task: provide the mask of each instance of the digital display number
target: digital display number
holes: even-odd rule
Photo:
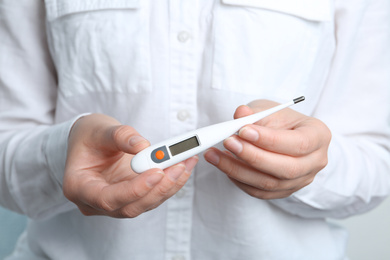
[[[169,146],[169,149],[173,157],[174,156],[184,152],[199,146],[199,142],[196,136],[194,136],[192,137],[187,139],[171,146]]]

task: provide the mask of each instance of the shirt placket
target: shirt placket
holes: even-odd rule
[[[196,108],[197,92],[197,73],[196,40],[198,33],[196,25],[198,7],[196,1],[169,0],[170,44],[170,119],[170,135],[175,136],[194,129],[197,122]],[[166,252],[165,260],[190,260],[191,231],[192,221],[192,204],[194,188],[192,176],[184,187],[174,196],[167,201],[167,209]]]

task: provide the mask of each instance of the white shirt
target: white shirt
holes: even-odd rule
[[[222,259],[343,259],[347,234],[342,230],[326,223],[326,218],[340,218],[364,212],[374,207],[389,193],[390,187],[390,2],[386,0],[319,0],[315,1],[293,0],[201,0],[197,1],[161,0],[157,1],[139,0],[46,0],[3,0],[0,6],[0,204],[30,217],[28,229],[19,242],[18,249],[10,259],[115,259],[183,259],[187,260]],[[66,200],[61,189],[69,130],[75,120],[83,113],[94,112],[104,113],[132,126],[152,143],[204,126],[231,119],[237,106],[261,98],[284,102],[300,95],[306,96],[306,101],[294,107],[297,111],[323,120],[331,130],[333,137],[329,152],[329,165],[318,174],[313,183],[285,199],[266,201],[251,197],[239,189],[221,172],[201,159],[188,183],[174,196],[156,209],[133,219],[117,219],[99,216],[87,217],[82,215],[73,204]]]

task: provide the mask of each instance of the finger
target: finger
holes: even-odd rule
[[[234,157],[228,153],[224,152],[215,149],[210,152],[219,153],[220,158],[217,167],[228,175],[229,177],[237,182],[253,187],[253,188],[271,192],[280,192],[288,190],[296,190],[302,187],[307,185],[311,182],[313,177],[311,175],[307,176],[300,177],[292,180],[281,179],[260,171],[251,167],[244,162]]]
[[[179,170],[172,167],[171,167],[165,171],[168,180],[164,180],[160,183],[145,197],[121,210],[120,215],[123,216],[129,215],[136,216],[142,212],[152,210],[160,205],[169,198],[173,196],[179,190],[183,187],[188,180],[190,176],[193,169],[199,160],[197,155],[190,158],[183,162],[185,167],[183,172],[182,164],[176,166],[180,167],[179,172],[181,172],[178,177],[170,177],[173,171]]]
[[[82,205],[77,205],[81,213],[86,216],[101,215],[106,215],[108,214],[104,212],[91,207],[90,206],[85,204],[80,204]]]
[[[256,198],[265,200],[276,199],[286,198],[287,197],[294,193],[296,190],[291,189],[285,190],[270,191],[266,190],[259,189],[249,185],[240,182],[236,180],[232,179],[233,182],[242,190],[251,196]]]
[[[174,188],[178,186],[182,187],[189,178],[190,174],[186,174],[186,169],[184,163],[179,163],[179,164],[172,166],[165,170],[165,176],[147,195],[132,203],[121,208],[116,214],[117,217],[135,217],[141,214],[156,205],[160,204],[168,198]]]
[[[248,116],[254,113],[254,112],[249,106],[245,105],[240,105],[242,106],[239,106],[236,110],[234,114],[234,119],[237,119],[243,117]]]
[[[263,119],[255,124],[243,127],[239,132],[239,136],[248,141],[253,142],[260,147],[275,152],[282,153],[294,156],[302,156],[320,148],[328,146],[331,138],[331,133],[324,123],[317,119],[306,116],[293,110],[287,108]],[[240,106],[235,113],[235,119],[252,114],[255,111],[261,111],[270,107],[277,105],[277,103],[265,100],[252,103],[247,106]]]
[[[189,159],[188,159],[184,162],[186,167],[185,173],[183,174],[177,182],[175,186],[168,192],[167,197],[168,198],[169,198],[175,194],[181,189],[182,189],[185,184],[190,176],[193,169],[197,163],[199,159],[198,156],[195,156]],[[165,198],[163,198],[160,202],[152,207],[153,208],[154,208],[159,205],[167,199]]]
[[[105,135],[106,139],[104,143],[113,150],[120,151],[131,154],[135,154],[146,148],[151,144],[144,138],[133,128],[129,126],[125,125],[120,125],[118,126],[110,127]]]
[[[280,129],[274,129],[257,125],[249,125],[245,126],[239,130],[238,136],[260,148],[276,153],[288,155],[297,157],[309,154],[321,148],[327,142],[323,139],[329,140],[326,136],[322,135],[320,131],[316,127],[309,124],[304,124],[292,130]]]
[[[124,206],[142,198],[152,190],[164,177],[164,173],[160,170],[156,169],[152,169],[131,179],[126,180],[113,184],[107,184],[105,180],[98,180],[90,181],[81,187],[81,192],[79,197],[82,202],[97,210],[109,213],[114,211]]]
[[[188,159],[183,163],[185,163],[186,171],[191,172],[194,168],[198,162],[199,161],[199,157],[197,155],[195,156],[194,156]]]
[[[169,198],[175,195],[178,191],[182,189],[185,184],[188,180],[191,175],[191,167],[187,168],[187,162],[186,164],[186,169],[184,173],[181,176],[174,187],[166,194],[166,196],[161,199],[161,200],[154,204],[149,206],[147,209],[147,211],[152,210],[156,208],[164,202]],[[192,161],[196,164],[198,160],[198,158]]]
[[[291,125],[303,116],[305,116],[292,110],[287,108],[274,114],[268,116],[255,123],[257,124],[273,128],[291,128]],[[251,115],[271,108],[280,104],[278,103],[266,100],[262,100],[259,102],[253,102],[248,105],[243,105],[238,107],[235,112],[234,117],[235,119]]]
[[[178,190],[184,186],[190,176],[191,172],[187,170],[185,162],[170,167],[165,170],[166,177],[152,190],[147,199],[149,199],[155,203],[148,203],[149,205],[153,205],[157,202],[165,200],[175,194]],[[190,164],[193,164],[193,161],[197,162],[197,159],[191,159]]]
[[[224,141],[224,146],[242,160],[244,164],[254,168],[258,171],[271,175],[279,179],[284,179],[289,180],[298,178],[307,174],[314,169],[319,169],[321,160],[323,160],[319,152],[303,157],[293,157],[275,153],[259,148],[245,141],[240,140],[239,137],[233,136]],[[218,163],[218,167],[222,169],[225,172],[231,172],[230,168],[233,167],[232,162],[229,162],[229,158],[220,153],[216,155],[221,157]],[[324,159],[324,163],[326,166],[326,162]]]
[[[231,178],[248,185],[254,186],[260,189],[267,190],[271,190],[276,189],[276,186],[280,183],[279,179],[265,173],[260,172],[249,165],[243,161],[236,158],[231,154],[227,152],[221,152],[219,149],[212,148],[205,152],[205,159],[214,165],[229,176]]]
[[[232,162],[237,165],[236,169],[229,172],[227,174],[231,179],[254,188],[270,192],[295,191],[309,184],[313,181],[315,174],[310,173],[294,179],[280,179],[276,177],[263,172],[258,171],[258,170],[248,166],[246,163],[241,160],[236,158],[234,155],[227,151],[222,152],[230,157]],[[225,167],[231,169],[234,167]]]
[[[235,179],[229,176],[232,181],[241,188],[246,188],[242,189],[250,193],[254,194],[257,190],[262,192],[262,194],[268,193],[281,194],[286,194],[290,195],[296,191],[308,185],[313,181],[314,177],[310,176],[310,178],[304,177],[298,179],[292,180],[274,180],[266,178],[262,179],[255,183],[254,182],[246,183],[248,182],[243,182],[239,179]],[[264,196],[260,198],[265,198]],[[254,197],[258,197],[257,195]]]
[[[228,175],[231,179],[244,184],[260,189],[268,191],[275,191],[287,189],[288,188],[284,186],[285,182],[273,176],[259,171],[249,166],[249,165],[235,157],[231,154],[223,151],[220,155],[220,163],[216,166]]]

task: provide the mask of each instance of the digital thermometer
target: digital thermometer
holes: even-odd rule
[[[202,152],[227,138],[236,133],[239,129],[248,124],[252,124],[260,120],[265,117],[299,102],[303,101],[305,99],[303,96],[295,99],[287,103],[279,105],[264,111],[260,112],[241,118],[208,126],[180,135],[151,146],[143,150],[134,156],[131,162],[131,167],[134,172],[141,173],[152,168],[157,168],[164,169],[187,159]]]

